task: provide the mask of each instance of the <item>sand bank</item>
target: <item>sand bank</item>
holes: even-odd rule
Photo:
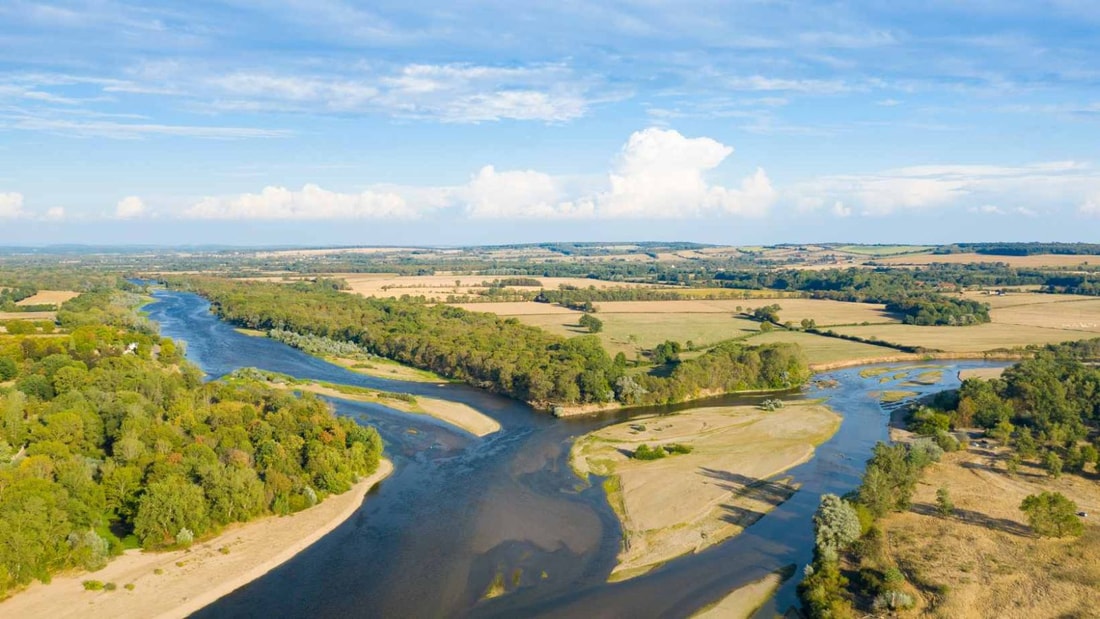
[[[593,432],[575,442],[571,456],[572,466],[582,476],[592,473],[607,477],[608,500],[622,521],[625,540],[611,579],[619,580],[641,574],[677,556],[697,551],[732,537],[786,499],[797,489],[790,479],[778,479],[780,473],[812,458],[814,447],[828,439],[840,425],[840,417],[819,403],[799,402],[769,413],[753,406],[696,408],[672,415],[640,417]],[[692,453],[671,455],[659,460],[636,460],[629,456],[643,443],[649,446],[678,444],[690,447]]]
[[[0,615],[13,617],[88,618],[108,618],[184,617],[260,577],[290,559],[344,522],[359,509],[367,492],[393,471],[393,465],[382,459],[376,472],[341,495],[331,496],[316,506],[287,517],[267,517],[231,528],[214,538],[194,545],[190,550],[155,553],[132,550],[112,560],[107,567],[97,572],[55,576],[49,585],[36,583],[0,604]],[[117,584],[116,591],[85,591],[82,582],[90,579]],[[133,584],[133,590],[124,589],[127,584]]]

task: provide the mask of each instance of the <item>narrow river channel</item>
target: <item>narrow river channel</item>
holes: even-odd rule
[[[255,367],[299,377],[434,397],[468,404],[501,422],[501,431],[480,439],[423,415],[407,414],[373,404],[332,400],[337,412],[376,427],[386,442],[386,456],[395,463],[395,472],[372,492],[354,517],[289,562],[196,614],[200,617],[687,617],[738,587],[792,563],[799,569],[757,616],[770,617],[797,603],[796,590],[802,567],[812,558],[811,517],[823,493],[845,494],[856,485],[875,442],[886,439],[888,415],[872,392],[892,388],[877,378],[861,378],[859,367],[817,376],[832,387],[814,386],[794,397],[822,398],[845,418],[839,431],[807,462],[789,471],[802,490],[735,538],[697,554],[681,557],[646,575],[621,583],[607,584],[622,533],[598,483],[585,484],[568,467],[568,451],[575,437],[626,418],[627,413],[580,420],[559,420],[535,412],[522,403],[465,386],[402,382],[364,376],[325,362],[271,339],[242,335],[212,314],[206,301],[192,293],[156,291],[156,302],[146,308],[166,336],[186,342],[187,356],[213,379],[242,367]],[[923,393],[956,386],[958,369],[998,366],[984,362],[936,362],[945,375],[938,385],[903,388]],[[696,406],[745,403],[757,400],[728,397],[644,412],[672,412]],[[491,600],[481,599],[499,573],[504,575],[512,592]]]

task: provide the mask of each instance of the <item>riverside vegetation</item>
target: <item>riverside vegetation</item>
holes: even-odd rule
[[[65,303],[58,314],[62,334],[0,336],[0,565],[0,597],[35,579],[48,582],[52,573],[73,568],[95,570],[128,547],[159,549],[186,546],[233,522],[244,522],[266,513],[286,514],[306,508],[330,494],[341,493],[378,466],[383,443],[375,430],[335,416],[324,402],[311,396],[298,397],[249,379],[203,384],[200,370],[183,360],[177,345],[158,336],[151,323],[134,312],[139,296],[116,289],[97,288]]]
[[[712,393],[790,388],[803,384],[809,377],[807,362],[796,345],[784,344],[748,346],[735,342],[722,343],[699,357],[685,361],[669,360],[662,372],[629,375],[624,354],[611,358],[594,335],[566,339],[513,320],[443,305],[429,305],[413,300],[364,298],[342,293],[340,281],[330,280],[284,284],[233,281],[208,278],[169,279],[171,285],[190,288],[208,298],[221,318],[251,329],[286,331],[356,344],[361,350],[548,408],[584,404],[611,404],[636,405],[677,402]]]

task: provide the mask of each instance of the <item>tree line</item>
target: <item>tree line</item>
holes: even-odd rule
[[[509,318],[406,299],[363,298],[314,283],[277,284],[206,278],[170,279],[169,284],[192,289],[209,299],[218,315],[234,324],[267,331],[272,329],[355,344],[369,354],[384,357],[548,408],[558,405],[619,402],[632,405],[677,402],[711,392],[794,387],[809,379],[805,360],[797,346],[777,344],[757,347],[732,344],[718,347],[695,359],[678,363],[662,376],[647,374],[627,376],[625,355],[611,359],[596,336],[586,335],[567,339]]]

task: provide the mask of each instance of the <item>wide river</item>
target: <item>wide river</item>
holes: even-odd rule
[[[836,385],[810,388],[794,397],[822,398],[845,418],[835,436],[817,449],[814,459],[789,471],[802,486],[794,496],[734,538],[701,553],[685,556],[645,575],[621,583],[607,584],[622,534],[600,486],[577,479],[568,465],[568,452],[575,437],[628,417],[624,413],[580,420],[561,420],[537,413],[524,404],[469,387],[393,381],[355,374],[268,338],[243,336],[211,313],[207,301],[190,293],[158,291],[147,310],[166,336],[186,342],[187,356],[213,378],[249,366],[300,377],[415,394],[466,403],[498,420],[503,428],[483,440],[423,415],[406,414],[373,404],[332,400],[337,412],[378,428],[396,471],[371,493],[355,516],[287,563],[196,614],[201,617],[687,617],[736,588],[792,563],[799,568],[758,616],[771,617],[797,603],[796,586],[813,546],[811,517],[823,493],[845,494],[856,486],[874,443],[887,438],[888,415],[872,392],[893,387],[875,378],[860,378],[860,367],[817,376]],[[907,391],[927,392],[956,386],[958,369],[997,365],[978,362],[936,363],[945,376],[937,386],[903,387]],[[697,406],[751,402],[744,398],[724,398],[644,412],[671,412]],[[481,599],[498,575],[503,575],[510,593],[490,600]]]

